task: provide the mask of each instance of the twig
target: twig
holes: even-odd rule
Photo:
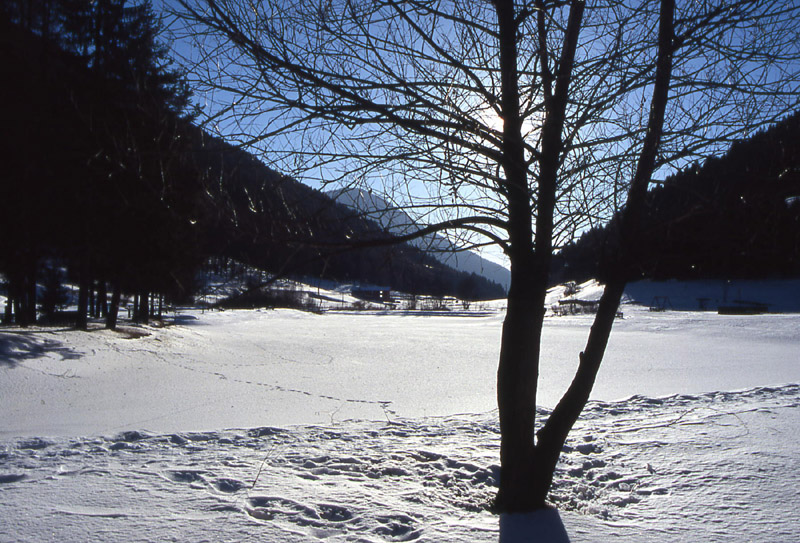
[[[262,461],[255,478],[252,485],[251,484],[250,490],[253,490],[259,478],[265,464],[267,460],[275,448],[274,442]]]

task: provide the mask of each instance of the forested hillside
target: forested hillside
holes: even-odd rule
[[[469,299],[501,298],[504,292],[501,286],[473,273],[460,272],[443,264],[420,249],[408,244],[391,242],[392,234],[376,223],[365,219],[358,211],[333,201],[327,195],[271,170],[248,153],[198,130],[203,146],[196,160],[201,164],[208,197],[214,204],[214,214],[205,219],[211,226],[207,234],[208,250],[213,254],[227,256],[276,273],[298,274],[352,281],[366,281],[413,293],[439,295],[455,295]]]
[[[646,223],[639,236],[636,252],[631,259],[631,278],[746,278],[795,277],[800,275],[800,112],[747,140],[734,144],[724,156],[711,158],[685,169],[649,192]],[[561,279],[580,280],[604,275],[604,256],[615,239],[618,216],[608,226],[588,231],[575,243],[564,248],[556,259],[556,272]]]
[[[180,300],[191,294],[201,265],[211,256],[231,256],[275,274],[315,274],[329,278],[369,281],[424,294],[460,294],[473,298],[500,296],[503,290],[481,278],[455,272],[410,246],[382,244],[388,237],[375,225],[359,219],[320,193],[272,171],[256,159],[194,126],[190,93],[158,39],[159,24],[150,4],[108,0],[92,3],[73,0],[39,1],[5,2],[0,10],[0,57],[6,82],[0,90],[2,176],[0,180],[0,268],[9,302],[4,309],[4,320],[32,323],[40,312],[52,312],[59,302],[58,295],[43,301],[36,285],[67,283],[79,285],[77,327],[86,327],[86,315],[105,316],[108,326],[114,328],[121,297],[135,295],[137,318],[147,320],[153,297]]]

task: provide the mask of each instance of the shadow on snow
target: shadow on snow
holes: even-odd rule
[[[33,332],[0,332],[0,366],[6,366],[13,367],[21,361],[35,359],[43,357],[50,353],[54,353],[60,356],[62,360],[72,360],[81,358],[83,354],[55,340],[38,338]]]
[[[558,511],[553,508],[547,508],[530,513],[506,514],[501,514],[499,522],[500,532],[499,543],[532,543],[536,542],[547,543],[569,543],[569,538]]]

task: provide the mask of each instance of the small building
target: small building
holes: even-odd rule
[[[351,291],[351,295],[356,298],[366,301],[387,304],[392,303],[391,287],[371,285],[354,285]]]

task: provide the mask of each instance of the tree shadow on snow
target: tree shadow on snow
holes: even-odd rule
[[[499,523],[500,529],[499,543],[569,543],[570,541],[558,511],[552,507],[530,513],[508,514],[501,514]]]
[[[64,345],[60,342],[52,339],[44,339],[35,337],[32,333],[17,332],[13,333],[0,332],[0,366],[4,365],[12,367],[22,361],[40,358],[50,353],[54,353],[60,356],[62,360],[72,360],[81,358],[84,354]]]
[[[176,314],[171,321],[175,325],[184,325],[199,324],[199,318],[193,315],[180,314]]]

